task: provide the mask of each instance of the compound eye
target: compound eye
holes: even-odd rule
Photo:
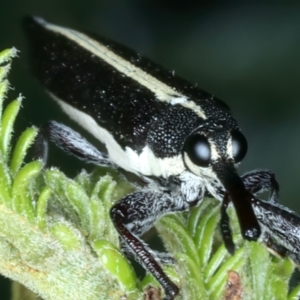
[[[190,160],[196,165],[202,167],[208,167],[211,157],[211,152],[210,145],[207,138],[205,136],[197,134],[194,134],[188,138],[184,146],[184,147],[183,151],[186,152]]]
[[[245,156],[247,152],[248,146],[247,141],[245,137],[241,132],[237,130],[233,130],[231,133],[232,139],[232,151],[233,157],[236,163],[242,161]]]

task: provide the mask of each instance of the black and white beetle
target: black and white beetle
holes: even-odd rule
[[[83,160],[99,165],[118,167],[139,176],[148,185],[126,196],[113,206],[110,215],[120,235],[124,252],[128,255],[132,255],[151,273],[155,276],[165,290],[165,300],[172,300],[179,293],[179,289],[166,275],[160,266],[160,262],[170,262],[166,255],[153,252],[139,237],[165,214],[188,210],[202,201],[206,193],[223,202],[221,213],[221,229],[227,249],[233,254],[234,246],[229,228],[226,208],[231,200],[235,208],[243,237],[248,240],[257,240],[261,235],[264,242],[273,250],[290,256],[294,261],[299,262],[300,244],[300,218],[294,213],[276,203],[279,188],[273,174],[268,171],[253,171],[241,177],[236,173],[236,168],[246,155],[247,143],[228,107],[225,103],[144,57],[125,47],[109,40],[51,24],[39,18],[26,18],[25,27],[30,40],[34,73],[47,89],[65,112],[104,144],[107,149],[107,154],[102,153],[69,127],[53,121],[46,124],[40,132],[36,145],[39,155],[46,159],[47,137],[65,151]],[[268,202],[257,199],[254,195],[269,189],[271,194]]]

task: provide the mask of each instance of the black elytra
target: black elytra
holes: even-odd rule
[[[173,300],[180,291],[162,269],[161,264],[173,262],[163,254],[154,252],[139,237],[152,227],[159,218],[168,213],[187,211],[193,206],[200,204],[205,195],[210,195],[223,202],[221,212],[221,229],[226,247],[232,254],[234,250],[226,209],[231,201],[237,212],[242,235],[246,240],[257,240],[261,234],[264,238],[273,230],[275,242],[265,240],[272,249],[279,249],[277,243],[285,249],[285,253],[297,261],[300,247],[299,238],[292,230],[292,226],[299,226],[300,220],[297,215],[276,203],[279,187],[273,174],[268,171],[254,171],[240,177],[236,170],[237,164],[245,157],[247,150],[247,142],[226,104],[170,71],[164,69],[150,60],[128,48],[110,40],[52,24],[40,18],[29,17],[24,20],[24,27],[30,42],[32,71],[35,75],[65,112],[106,146],[107,153],[102,153],[85,139],[69,127],[54,121],[48,122],[40,132],[36,143],[38,156],[46,158],[48,138],[66,152],[93,164],[117,167],[136,174],[154,189],[154,193],[147,185],[122,198],[111,208],[110,215],[119,234],[124,253],[135,257],[138,262],[159,281],[165,292],[164,300]],[[291,238],[286,236],[284,245],[280,244],[280,226],[273,220],[275,214],[290,226]],[[254,196],[265,190],[271,190],[269,202],[260,201]],[[294,219],[292,223],[287,219],[292,215]]]

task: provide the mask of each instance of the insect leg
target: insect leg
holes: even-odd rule
[[[270,195],[268,201],[274,203],[278,202],[279,194],[279,185],[276,179],[275,180],[275,175],[271,171],[265,170],[255,170],[245,174],[241,177],[247,190],[253,194],[253,195],[257,195],[265,191],[270,191]]]
[[[107,155],[102,153],[78,133],[70,128],[62,124],[55,121],[50,121],[43,126],[40,130],[38,135],[34,146],[35,152],[35,158],[41,158],[45,163],[47,159],[48,147],[48,139],[58,146],[61,149],[65,152],[78,158],[86,162],[91,163],[97,165],[114,166],[109,160]]]
[[[110,213],[111,217],[120,236],[132,253],[135,259],[157,279],[164,289],[166,295],[164,300],[173,300],[175,296],[179,293],[179,289],[167,276],[158,262],[159,260],[148,247],[139,237],[150,228],[151,228],[156,220],[168,213],[178,211],[183,211],[189,208],[187,203],[177,197],[178,201],[174,200],[175,195],[171,195],[167,193],[144,191],[140,191],[126,196],[113,206]]]
[[[295,263],[300,264],[300,218],[297,214],[286,207],[277,203],[272,203],[254,198],[252,205],[258,220],[263,227],[263,232],[265,232],[262,238],[263,242],[270,248],[277,253],[281,255],[286,255],[290,257]]]
[[[269,232],[265,231],[262,238],[262,242],[264,243],[271,253],[278,256],[278,255],[282,257],[289,256],[289,252],[288,249],[283,246],[278,244],[271,236]]]
[[[273,239],[269,233],[265,233],[263,238],[263,242],[266,246],[270,252],[276,256],[285,257],[289,257],[298,267],[299,269],[300,263],[300,256],[299,247],[298,248],[294,248],[291,250],[279,244]],[[299,242],[298,241],[298,246],[299,246]]]
[[[230,202],[229,195],[228,193],[225,193],[221,206],[221,214],[220,225],[222,238],[226,248],[229,253],[233,255],[235,251],[235,245],[233,241],[231,230],[229,224],[229,217],[227,213],[227,209]]]

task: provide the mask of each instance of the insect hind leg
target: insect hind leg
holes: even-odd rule
[[[40,130],[34,145],[34,155],[36,159],[41,159],[45,163],[46,163],[48,152],[48,139],[61,149],[68,154],[72,155],[83,161],[97,165],[108,166],[114,166],[110,161],[107,155],[101,152],[84,138],[80,134],[69,127],[65,125],[55,121],[48,121]]]

